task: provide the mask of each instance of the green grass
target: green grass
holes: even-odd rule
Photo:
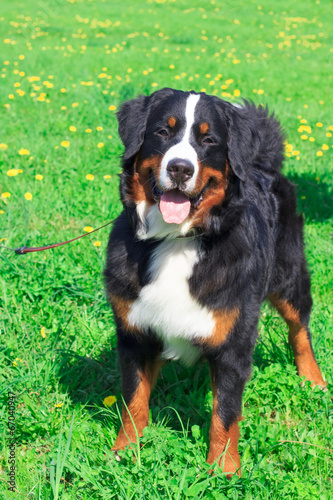
[[[125,2],[93,0],[22,1],[3,2],[0,15],[0,243],[11,247],[34,246],[68,239],[84,232],[86,226],[98,227],[121,212],[118,193],[119,156],[123,150],[117,134],[115,111],[123,100],[166,86],[207,91],[234,102],[243,97],[268,105],[281,120],[289,139],[284,173],[298,185],[299,210],[305,214],[305,235],[314,302],[311,324],[314,350],[330,389],[332,385],[332,276],[333,260],[332,237],[333,202],[332,193],[332,41],[329,37],[333,20],[330,0],[309,0],[253,2],[130,0]],[[144,499],[332,499],[332,408],[329,393],[301,385],[286,340],[286,328],[274,310],[264,304],[254,362],[253,375],[245,390],[240,445],[243,476],[229,481],[218,471],[214,477],[207,474],[206,458],[212,398],[206,363],[189,370],[176,363],[165,366],[151,399],[151,420],[135,463],[130,449],[119,464],[109,452],[120,424],[121,395],[113,314],[105,299],[102,276],[108,228],[68,246],[21,257],[0,248],[1,407],[0,497],[6,499]],[[9,431],[7,425],[7,391],[16,393],[16,493],[8,492]],[[103,406],[104,397],[115,395],[119,401],[109,409]],[[298,131],[301,125],[310,126],[312,131]]]

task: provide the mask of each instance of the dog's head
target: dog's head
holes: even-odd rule
[[[203,231],[212,211],[226,203],[232,187],[246,180],[248,167],[257,151],[259,142],[258,135],[253,129],[247,108],[238,108],[216,97],[202,93],[186,92],[165,88],[154,93],[150,96],[141,96],[122,105],[118,113],[119,133],[125,147],[123,158],[123,172],[121,178],[121,192],[122,200],[134,223],[137,234],[140,238],[183,236],[196,229]]]

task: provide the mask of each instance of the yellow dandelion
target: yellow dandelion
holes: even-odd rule
[[[327,132],[326,135],[326,137],[332,137],[332,133],[331,132]]]
[[[8,198],[12,195],[8,192],[3,192],[5,193],[2,193],[1,197],[4,198]]]
[[[36,180],[42,180],[43,179],[43,175],[38,174],[35,176]]]
[[[2,210],[0,210],[0,214],[3,214],[6,213]]]
[[[110,111],[112,111],[116,110],[116,106],[114,105],[110,105],[109,108]]]
[[[65,93],[68,91],[64,88],[61,88],[60,92],[61,90],[61,93]]]
[[[298,132],[304,132],[311,133],[312,130],[310,126],[306,125],[302,125],[298,128]]]
[[[61,108],[61,110],[65,110],[68,108],[65,106],[61,106],[60,110]]]
[[[233,83],[234,80],[232,79],[228,79],[228,81],[227,79],[225,83],[228,85],[231,85],[229,84]]]
[[[87,133],[91,133],[92,131],[92,129],[88,128],[84,131]]]
[[[296,150],[291,153],[295,156],[299,155],[300,152],[297,150]]]
[[[97,131],[102,131],[103,129],[103,127],[99,126],[97,127],[96,128]]]
[[[106,179],[104,180],[111,179],[111,175],[104,175],[104,177],[102,178]]]
[[[115,402],[116,404],[117,399],[116,396],[109,396],[105,398],[103,402],[104,406],[109,407],[111,407]]]
[[[170,69],[174,69],[175,67],[175,65],[171,64],[169,66]]]
[[[307,123],[307,120],[303,118],[303,119],[300,120],[300,123],[305,124]]]
[[[75,126],[70,126],[69,129],[71,132],[76,132],[76,130],[77,130]]]
[[[41,330],[41,336],[44,338],[46,338],[45,327],[42,327]]]
[[[322,149],[324,150],[328,150],[329,148],[330,147],[326,144],[323,144]]]
[[[83,231],[84,229],[84,231],[89,233],[93,231],[94,230],[93,227],[89,226],[85,226],[87,227],[84,227]]]
[[[32,199],[33,195],[29,192],[26,192],[24,196],[27,201],[33,200]]]
[[[23,55],[19,55],[19,58],[20,60],[24,60],[25,56]]]
[[[234,92],[234,96],[236,96],[236,97],[240,96],[240,92],[241,93],[239,89],[235,89]]]
[[[11,177],[18,175],[18,173],[19,173],[17,169],[11,169],[7,171],[7,175]]]
[[[94,180],[94,175],[92,174],[87,174],[86,177],[87,180],[92,181]]]
[[[26,155],[30,155],[30,151],[27,149],[21,148],[18,152],[18,154],[22,156]]]
[[[8,98],[9,96],[9,99],[14,99],[15,98],[14,94],[9,94]]]
[[[319,157],[323,156],[323,152],[321,151],[317,151],[316,155]]]
[[[320,122],[319,122],[315,124],[317,125],[316,126],[320,128],[321,127],[324,125]]]
[[[76,102],[75,102],[73,103],[72,104],[73,109],[74,108],[78,106],[80,104]]]
[[[55,408],[61,408],[63,405],[62,401],[61,403],[59,403],[55,404]]]
[[[98,149],[99,148],[103,148],[104,147],[104,143],[102,142],[101,142],[97,144]]]
[[[68,148],[70,144],[70,142],[66,140],[65,140],[61,142],[61,146],[65,148]]]
[[[307,140],[308,136],[306,135],[301,135],[301,139],[303,140]]]
[[[333,131],[333,125],[331,125],[330,127],[329,125],[329,130],[332,131]]]
[[[257,93],[259,94],[263,94],[264,92],[264,90],[262,89],[258,89]]]
[[[101,241],[96,241],[92,244],[96,247],[99,247],[101,245]]]
[[[309,140],[310,142],[314,142],[315,140],[315,138],[314,137],[310,137]]]
[[[154,82],[150,85],[153,87],[157,87],[158,85],[158,83]]]

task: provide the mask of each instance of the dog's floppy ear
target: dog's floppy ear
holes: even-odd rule
[[[119,125],[118,130],[121,139],[125,147],[123,159],[125,162],[134,156],[139,150],[143,143],[147,124],[147,120],[150,113],[159,102],[173,94],[174,90],[166,87],[155,92],[149,96],[140,96],[132,100],[123,103],[117,115]]]
[[[254,107],[244,103],[244,106],[236,106],[229,103],[223,103],[226,105],[224,109],[227,124],[228,134],[227,144],[228,150],[228,159],[231,168],[237,177],[243,181],[246,180],[248,170],[251,164],[258,153],[260,144],[260,140],[259,133],[256,127],[256,115]]]
[[[140,96],[137,98],[123,103],[117,114],[119,125],[118,129],[120,137],[125,147],[125,150],[123,158],[124,161],[128,160],[138,152],[143,142],[146,128],[147,118],[149,110],[149,103],[150,97]]]

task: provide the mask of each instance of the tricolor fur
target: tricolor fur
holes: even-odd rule
[[[208,463],[224,463],[224,471],[228,473],[241,472],[237,446],[239,433],[238,422],[241,417],[241,399],[245,383],[250,374],[253,348],[257,335],[257,325],[262,302],[268,297],[289,325],[289,340],[293,349],[299,374],[324,388],[325,384],[314,357],[308,328],[311,306],[310,283],[303,251],[302,219],[296,212],[296,200],[293,187],[281,173],[283,154],[283,137],[279,123],[265,108],[246,103],[240,108],[207,94],[163,89],[147,97],[143,96],[123,104],[118,114],[120,135],[125,147],[120,189],[124,210],[115,223],[110,237],[105,273],[107,292],[113,308],[117,325],[119,358],[122,371],[124,397],[128,408],[123,410],[123,424],[114,446],[115,451],[123,448],[136,438],[133,421],[140,436],[148,421],[150,392],[163,360],[179,359],[190,365],[202,356],[209,361],[214,397]],[[220,457],[229,441],[226,457]]]

